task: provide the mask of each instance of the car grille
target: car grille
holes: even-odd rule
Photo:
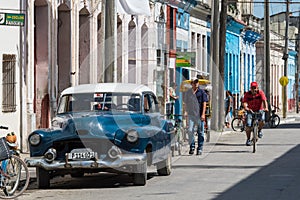
[[[65,159],[65,154],[70,152],[74,149],[85,148],[89,148],[93,151],[98,153],[98,155],[107,154],[108,151],[113,145],[112,141],[105,139],[98,139],[92,138],[94,139],[80,139],[64,141],[54,142],[54,146],[53,146],[57,151],[57,158],[60,159]]]

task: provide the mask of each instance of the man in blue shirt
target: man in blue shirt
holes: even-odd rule
[[[197,125],[198,140],[197,155],[201,155],[203,150],[204,138],[204,125],[205,117],[206,103],[208,102],[208,98],[206,92],[202,89],[199,87],[199,83],[198,79],[194,79],[196,80],[192,80],[191,85],[192,83],[192,88],[185,92],[183,99],[185,106],[186,111],[188,114],[188,121],[189,129],[188,127],[189,141],[190,149],[189,153],[191,156],[194,152],[195,148],[194,129]]]

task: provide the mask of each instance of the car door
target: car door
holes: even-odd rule
[[[152,93],[146,93],[143,95],[144,99],[144,107],[145,105],[144,114],[144,120],[149,120],[148,122],[149,124],[146,131],[151,132],[151,137],[150,139],[152,143],[153,159],[153,163],[158,162],[162,160],[168,154],[170,141],[170,135],[164,131],[162,127],[163,125],[161,115],[158,108],[158,102],[154,94]]]

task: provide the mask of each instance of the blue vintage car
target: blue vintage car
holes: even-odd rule
[[[103,83],[99,84],[88,84],[67,88],[62,92],[60,97],[56,116],[52,121],[52,127],[49,129],[40,129],[33,132],[29,135],[28,140],[30,147],[30,157],[25,159],[29,167],[36,167],[37,179],[38,188],[46,188],[50,187],[50,179],[56,176],[70,174],[74,177],[82,176],[86,173],[97,173],[102,171],[120,173],[126,173],[132,176],[134,185],[145,185],[147,178],[147,167],[156,164],[158,175],[169,175],[171,172],[171,153],[170,141],[174,128],[170,122],[162,118],[158,108],[158,103],[155,94],[147,87],[143,85],[118,83]]]

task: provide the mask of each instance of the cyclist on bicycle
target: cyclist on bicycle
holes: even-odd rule
[[[262,138],[263,135],[261,131],[264,125],[265,117],[265,112],[269,112],[268,111],[267,99],[263,91],[258,89],[258,83],[253,81],[250,85],[250,91],[249,91],[244,94],[243,103],[244,108],[247,112],[247,116],[246,133],[247,138],[246,145],[249,146],[251,145],[250,134],[251,136],[251,129],[252,123],[251,125],[252,119],[252,112],[261,112],[261,118],[259,122],[258,133],[258,138]]]

